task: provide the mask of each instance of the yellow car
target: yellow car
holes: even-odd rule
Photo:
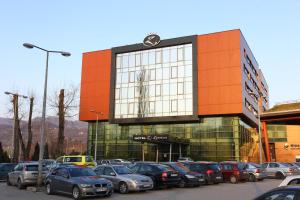
[[[56,162],[59,163],[67,163],[72,164],[77,166],[90,167],[95,167],[96,165],[92,157],[91,156],[81,155],[71,155],[67,156],[62,156],[56,159]]]

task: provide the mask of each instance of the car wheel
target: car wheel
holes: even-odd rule
[[[6,182],[7,186],[11,186],[12,185],[10,181],[8,175],[7,177],[7,181]]]
[[[112,189],[111,191],[110,191],[105,195],[106,197],[110,197],[113,193]]]
[[[231,177],[230,175],[230,181],[232,184],[236,184],[237,183],[237,179],[236,176],[232,175]]]
[[[18,179],[17,182],[17,188],[21,190],[22,189],[24,189],[24,186],[22,184],[21,179]]]
[[[178,185],[178,187],[182,188],[186,187],[184,186],[186,185],[184,180],[182,179],[181,179]]]
[[[278,179],[284,179],[285,177],[281,172],[277,172],[275,176],[277,180]]]
[[[74,188],[73,186],[72,195],[75,200],[77,200],[81,199],[81,193],[80,189],[76,186]]]
[[[256,182],[257,180],[255,176],[256,175],[250,174],[249,177],[249,181],[252,182]]]
[[[124,182],[120,182],[119,185],[119,191],[121,194],[125,194],[128,193],[128,187],[126,183]]]
[[[46,186],[46,193],[49,195],[53,194],[52,188],[50,183],[47,183]]]

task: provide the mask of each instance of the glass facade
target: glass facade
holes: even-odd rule
[[[116,76],[115,99],[115,111],[114,116],[116,119],[125,118],[157,117],[166,116],[176,116],[193,115],[193,87],[192,48],[192,44],[186,44],[184,45],[180,45],[160,48],[133,52],[117,54],[116,57]]]
[[[196,160],[209,160],[213,161],[234,160],[250,160],[252,149],[257,142],[254,136],[256,133],[245,123],[238,117],[214,117],[210,118],[203,118],[200,122],[188,123],[145,125],[124,125],[110,124],[107,122],[98,122],[97,155],[97,159],[110,158],[133,158],[142,159],[142,149],[144,149],[146,161],[156,161],[156,151],[158,148],[158,161],[167,161],[169,158],[169,144],[157,144],[136,142],[132,140],[133,135],[169,135],[179,139],[187,139],[190,143],[182,145],[172,143],[172,160],[176,160],[179,156],[180,150],[183,156],[189,156]],[[90,122],[88,134],[88,152],[90,156],[94,154],[96,122]]]
[[[273,125],[269,124],[268,126],[267,124],[267,132],[269,140],[269,142],[287,142],[287,126],[285,125]]]

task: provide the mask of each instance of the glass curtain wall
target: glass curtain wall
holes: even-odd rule
[[[252,129],[238,117],[217,117],[213,118],[203,118],[201,122],[193,123],[171,124],[147,125],[124,125],[110,124],[107,122],[98,122],[98,134],[97,159],[116,158],[126,158],[124,159],[134,158],[141,159],[142,155],[142,144],[132,140],[133,135],[168,135],[182,139],[188,139],[190,143],[182,148],[182,156],[189,156],[195,160],[221,161],[226,160],[247,160],[253,146]],[[89,123],[88,144],[88,152],[91,156],[94,154],[96,122]],[[144,143],[145,160],[150,161],[155,161],[157,144]],[[172,153],[172,158],[175,159],[179,156],[178,147],[176,148],[174,144],[174,150]],[[165,154],[168,152],[160,152]]]

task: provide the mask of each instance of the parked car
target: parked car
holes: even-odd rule
[[[20,163],[17,165],[16,166],[13,171],[8,173],[7,180],[7,185],[15,185],[20,189],[22,189],[28,186],[37,184],[38,170],[38,163],[36,162],[32,162],[28,163]],[[45,166],[43,166],[43,170],[42,174],[44,179],[48,172]]]
[[[254,200],[299,200],[300,198],[300,187],[296,186],[286,186],[284,187],[279,187],[271,190],[255,198]]]
[[[123,194],[132,191],[144,191],[149,190],[153,188],[153,183],[152,179],[146,176],[138,174],[133,173],[129,168],[123,165],[103,165],[95,168],[94,170],[96,174],[109,180],[112,181],[115,190],[119,190],[118,191]]]
[[[248,181],[249,179],[249,175],[246,169],[246,164],[242,162],[229,161],[225,161],[220,163],[220,166],[224,180],[225,181],[229,181],[234,184],[239,182],[242,181]]]
[[[145,175],[151,178],[153,182],[154,188],[157,188],[167,186],[178,186],[180,183],[181,179],[179,175],[176,171],[169,167],[165,165],[152,163],[145,163],[139,162],[141,163],[137,163],[133,166],[131,166],[131,170],[135,173]]]
[[[177,162],[194,162],[194,160],[193,160],[189,157],[181,157],[179,158],[178,158]]]
[[[62,163],[73,164],[78,166],[89,167],[95,167],[97,164],[93,159],[91,156],[79,155],[70,155],[68,156],[62,156],[56,159],[56,163]]]
[[[283,186],[294,185],[298,185],[299,187],[300,183],[300,175],[294,175],[292,176],[288,176],[283,180],[279,186],[279,187]]]
[[[200,162],[185,162],[184,165],[188,167],[191,171],[199,173],[204,174],[206,184],[217,184],[223,182],[223,176],[220,168],[218,163],[214,162],[206,162],[202,161]]]
[[[249,181],[254,182],[255,182],[259,180],[265,180],[263,179],[267,177],[267,176],[264,170],[263,170],[259,164],[253,163],[246,163],[246,169],[249,175]]]
[[[179,187],[198,186],[205,184],[205,179],[204,174],[193,172],[188,168],[181,163],[179,162],[169,162],[167,163],[161,163],[170,167],[176,171],[178,172],[181,177],[181,181],[179,185]]]
[[[8,173],[14,170],[15,166],[17,165],[13,163],[0,163],[0,180],[6,180],[7,178]]]
[[[263,163],[261,166],[261,168],[265,171],[267,176],[279,179],[283,179],[287,176],[294,175],[298,174],[297,173],[294,167],[290,167],[282,163],[276,162],[272,162],[268,163]]]
[[[300,174],[300,164],[296,162],[284,162],[283,164],[293,168],[296,170],[294,170],[296,174],[297,173]]]
[[[46,192],[49,196],[54,193],[59,193],[68,194],[72,195],[75,200],[80,199],[84,197],[105,196],[111,196],[113,193],[113,186],[112,182],[108,180],[97,175],[92,169],[87,167],[73,166],[63,166],[55,169],[47,176],[45,180]]]

